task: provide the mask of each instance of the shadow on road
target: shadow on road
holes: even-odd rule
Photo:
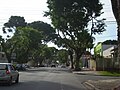
[[[55,82],[43,81],[31,81],[27,82],[21,82],[17,84],[13,84],[12,86],[8,86],[4,84],[5,85],[0,85],[0,90],[83,90],[85,89],[81,89],[77,87],[66,85],[59,83]]]

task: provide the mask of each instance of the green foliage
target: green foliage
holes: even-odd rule
[[[8,33],[12,32],[14,33],[15,32],[17,27],[25,27],[27,23],[25,21],[24,17],[16,16],[11,16],[8,21],[9,22],[5,23],[3,28],[2,29],[4,34],[7,34],[7,38],[9,38],[11,34]]]
[[[35,56],[36,61],[40,63],[40,65],[42,65],[43,60],[45,64],[46,61],[46,64],[51,64],[51,62],[56,62],[56,58],[57,50],[55,47],[49,47],[46,45],[42,44],[34,53],[34,58]]]
[[[108,76],[120,76],[120,73],[115,72],[103,71],[98,72],[101,74],[99,75]]]
[[[16,41],[13,40],[12,42],[11,39],[7,39],[7,41],[4,40],[4,38],[1,42],[1,44],[3,52],[5,52],[7,58],[9,63],[11,62],[12,51],[13,53],[14,50],[15,45],[16,47]]]
[[[64,49],[62,49],[58,51],[58,56],[57,54],[59,62],[62,64],[63,64],[67,63],[68,59],[68,51]]]
[[[68,0],[70,1],[64,0],[48,0],[48,4],[49,12],[46,12],[45,16],[50,16],[52,23],[57,30],[59,36],[57,40],[56,41],[58,45],[61,45],[67,47],[74,48],[81,48],[81,46],[85,46],[86,49],[88,45],[86,46],[86,44],[91,42],[92,41],[92,37],[87,33],[88,31],[89,30],[85,29],[88,25],[88,22],[92,20],[94,18],[96,18],[101,15],[102,4],[98,1],[100,0],[94,0],[94,2],[92,2],[88,0],[83,1],[79,0],[80,1],[72,0]],[[79,45],[83,43],[80,43],[84,41],[86,40],[86,41],[85,45]],[[100,31],[100,23],[98,26],[98,27]],[[87,38],[90,38],[88,39],[87,40],[86,38],[87,35]],[[83,36],[84,38],[84,40],[82,40]],[[59,34],[62,33],[62,36]],[[86,36],[85,33],[87,34]],[[58,41],[60,42],[57,42]]]
[[[7,57],[10,63],[13,58],[12,57],[11,58],[12,54],[16,54],[15,55],[14,61],[20,63],[25,63],[29,60],[39,61],[42,62],[46,57],[48,60],[49,56],[51,58],[53,53],[52,52],[47,46],[42,44],[44,40],[44,42],[48,42],[54,39],[55,31],[50,25],[41,21],[37,21],[27,24],[25,21],[24,17],[18,16],[11,16],[8,22],[4,24],[3,31],[4,33],[8,34],[8,38],[4,40],[3,41],[2,36],[0,39],[3,49],[6,54]],[[9,37],[9,32],[11,32],[13,33],[12,37]]]
[[[10,17],[8,22],[4,24],[4,26],[9,28],[12,27],[13,28],[14,27],[18,28],[16,27],[25,27],[27,23],[25,21],[24,17],[18,16],[12,16]]]
[[[52,28],[50,24],[45,23],[41,21],[37,21],[30,23],[27,25],[35,29],[36,29],[41,32],[43,36],[43,40],[46,42],[53,40],[55,37],[55,29],[53,27]]]
[[[39,32],[35,29],[28,27],[23,27],[25,28],[20,27],[16,29],[16,33],[14,35],[11,40],[15,39],[17,42],[17,44],[15,48],[15,53],[17,53],[17,61],[20,62],[24,62],[28,61],[29,56],[32,56],[34,52],[34,51],[38,49],[40,44],[41,44],[41,40],[42,36],[41,38],[41,33]]]
[[[45,13],[45,16],[50,16],[53,25],[57,31],[58,37],[56,40],[56,44],[63,46],[67,48],[70,48],[74,50],[76,58],[76,67],[79,68],[79,60],[81,56],[86,49],[87,48],[92,48],[93,46],[93,37],[87,32],[89,32],[88,28],[87,30],[88,22],[92,21],[93,23],[93,19],[96,20],[102,13],[101,11],[103,7],[102,8],[102,4],[98,1],[100,0],[91,0],[93,1],[87,0],[53,0],[49,0],[47,1],[48,5],[49,11]],[[101,31],[100,32],[104,31],[104,25],[101,20],[97,21],[100,23],[96,24],[93,24],[97,26],[92,26],[92,33]]]
[[[54,47],[50,47],[46,46],[42,49],[42,53],[46,59],[53,59],[54,56],[56,56],[57,49]]]

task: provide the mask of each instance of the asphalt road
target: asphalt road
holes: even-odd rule
[[[20,73],[20,82],[18,84],[14,84],[14,82],[12,86],[2,85],[0,85],[0,90],[87,90],[87,88],[82,84],[87,80],[92,80],[105,79],[109,79],[114,77],[106,77],[100,76],[84,75],[79,75],[71,73],[68,69],[64,68],[60,69],[62,68],[52,68],[48,67],[50,68],[34,68],[27,71],[22,72],[18,72]]]

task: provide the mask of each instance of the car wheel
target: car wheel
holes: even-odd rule
[[[12,84],[12,78],[10,78],[9,82],[8,80],[8,85],[11,86]]]
[[[19,76],[17,76],[17,80],[16,78],[15,83],[18,83],[19,81]]]

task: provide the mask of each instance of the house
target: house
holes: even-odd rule
[[[95,46],[94,51],[94,52],[96,63],[96,70],[104,70],[102,71],[107,70],[111,71],[116,69],[115,62],[116,64],[116,59],[114,59],[115,54],[115,50],[113,50],[117,48],[117,45],[112,44],[114,45],[110,44],[99,43]]]
[[[118,46],[116,45],[108,45],[101,43],[99,43],[95,46],[94,51],[95,57],[96,55],[103,56],[105,58],[112,58],[112,53],[114,53],[110,51],[114,49]]]

